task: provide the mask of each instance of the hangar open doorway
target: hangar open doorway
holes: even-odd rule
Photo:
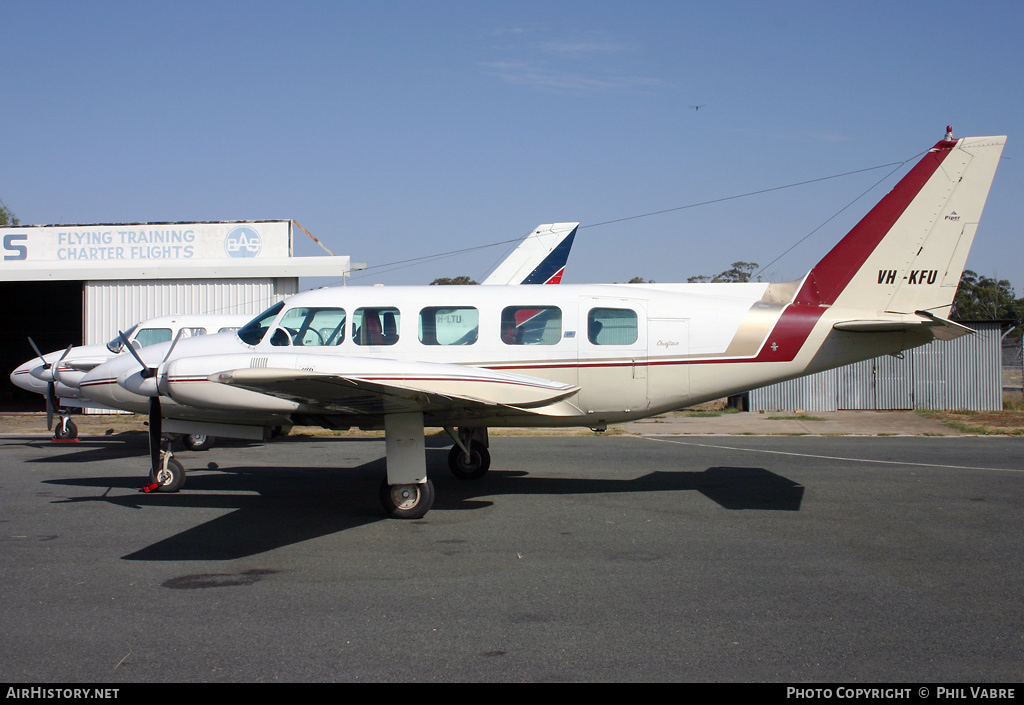
[[[28,341],[30,335],[41,351],[45,353],[72,345],[83,345],[83,281],[65,281],[23,282],[0,281],[0,300],[5,303],[5,323],[0,328],[0,371],[6,376],[17,367],[33,357],[34,353]],[[45,411],[45,401],[42,397],[9,384],[0,384],[0,411]]]
[[[15,226],[0,228],[0,294],[6,306],[5,324],[0,328],[0,411],[45,411],[44,396],[21,390],[8,380],[12,371],[35,356],[27,338],[31,336],[43,354],[64,350],[70,345],[102,345],[139,322],[160,316],[202,314],[251,316],[298,291],[300,277],[346,278],[352,267],[348,256],[293,257],[293,226],[302,228],[292,220]]]

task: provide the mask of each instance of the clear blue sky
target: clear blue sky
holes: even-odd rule
[[[0,196],[24,224],[273,219],[294,218],[336,252],[374,267],[350,283],[423,284],[439,276],[482,276],[506,253],[507,244],[398,269],[388,263],[512,240],[544,222],[581,221],[565,282],[608,282],[639,276],[664,282],[723,271],[736,259],[767,264],[849,204],[894,167],[780,191],[605,225],[597,224],[910,159],[942,138],[949,123],[958,136],[1006,134],[1010,137],[967,268],[1024,286],[1021,221],[1024,198],[1024,2],[658,2],[325,1],[77,2],[0,0],[0,135],[3,139]],[[895,174],[826,225],[762,275],[778,281],[800,277],[895,182]],[[324,254],[304,236],[295,243],[298,255]]]

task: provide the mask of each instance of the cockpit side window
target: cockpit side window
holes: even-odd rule
[[[261,341],[272,323],[284,306],[284,302],[279,302],[262,313],[238,330],[238,336],[246,344],[255,346]]]
[[[279,328],[285,330],[290,337],[291,345],[300,346],[336,346],[344,342],[346,313],[342,308],[324,308],[296,307],[286,311],[280,321]],[[272,344],[278,344],[276,334]],[[288,341],[283,341],[279,344],[287,345]]]
[[[124,344],[120,334],[118,336],[107,343],[106,348],[115,354],[120,352]],[[131,328],[124,332],[124,338],[130,340],[134,331],[138,328],[138,324],[134,324]]]
[[[158,343],[169,342],[172,338],[172,332],[170,328],[149,328],[147,329],[140,329],[135,337],[133,342],[137,347],[144,348]]]

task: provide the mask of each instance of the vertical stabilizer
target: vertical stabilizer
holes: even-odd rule
[[[556,223],[537,226],[502,263],[484,280],[483,284],[558,284],[561,280],[579,223]]]
[[[954,139],[950,128],[946,138],[935,145],[889,193],[812,269],[796,298],[796,303],[825,306],[835,305],[883,312],[906,313],[925,311],[944,318],[948,315],[1006,139],[1002,136]]]

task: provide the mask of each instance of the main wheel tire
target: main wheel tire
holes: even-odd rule
[[[389,517],[403,519],[420,519],[431,509],[435,498],[433,483],[428,479],[425,483],[394,485],[390,485],[385,477],[380,489],[380,499],[385,512]]]
[[[70,440],[78,437],[78,430],[76,424],[71,420],[67,418],[66,422],[62,420],[55,425],[54,434],[54,438],[61,440]]]
[[[457,445],[453,446],[449,453],[448,462],[451,472],[460,479],[467,480],[474,480],[483,477],[489,469],[490,463],[490,455],[488,449],[479,441],[473,441],[470,445],[470,456],[468,462],[464,451]]]
[[[204,434],[190,434],[182,437],[182,441],[186,450],[199,451],[203,451],[207,450],[213,446],[215,438]]]
[[[149,476],[150,482],[160,485],[157,489],[158,492],[177,492],[184,486],[186,479],[186,474],[183,465],[172,457],[167,463],[167,467],[155,472],[151,471]]]

